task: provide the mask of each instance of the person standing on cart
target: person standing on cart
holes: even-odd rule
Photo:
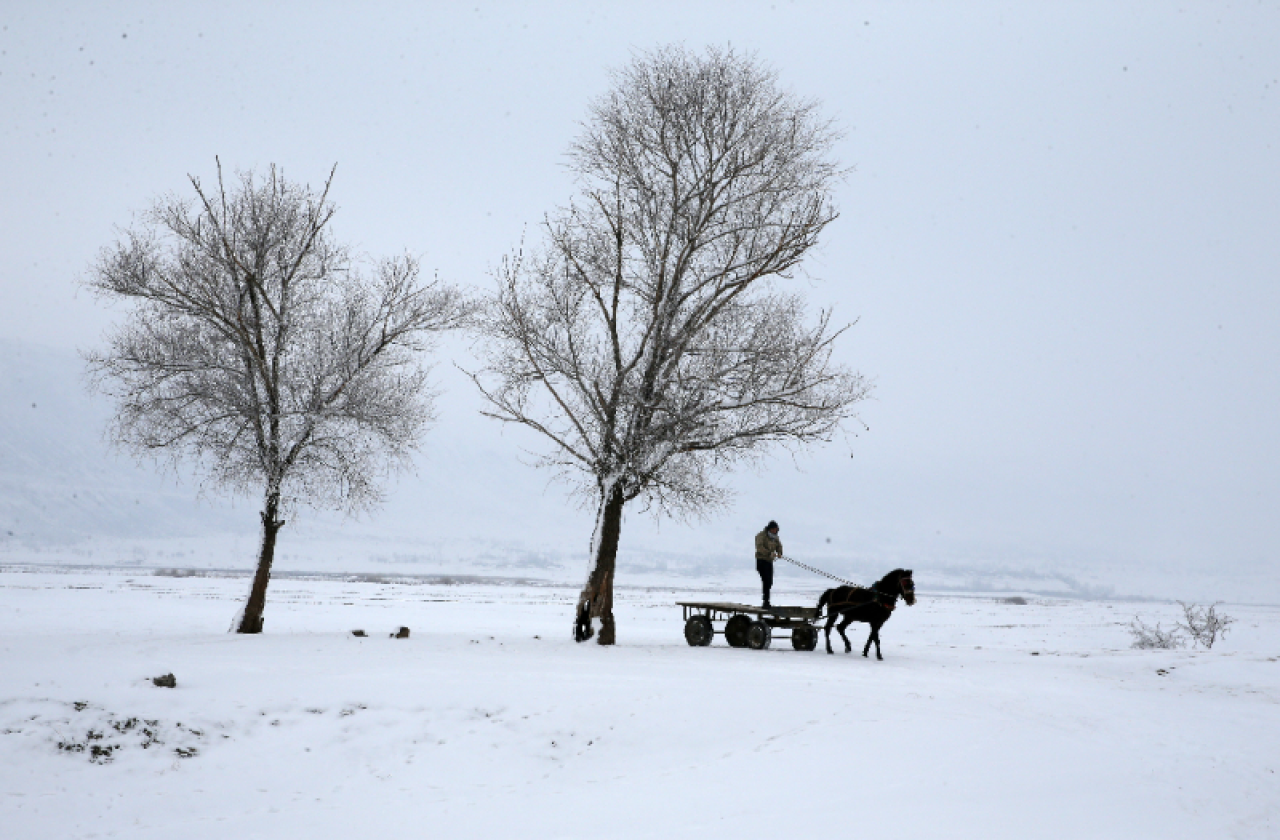
[[[763,591],[763,608],[767,609],[771,608],[770,599],[770,593],[772,585],[775,559],[783,557],[783,547],[778,535],[779,527],[777,521],[770,521],[767,525],[755,538],[755,554],[757,570],[761,578]]]

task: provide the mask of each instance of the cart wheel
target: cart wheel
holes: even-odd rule
[[[726,623],[724,634],[729,645],[736,648],[746,647],[749,630],[752,624],[752,620],[748,615],[738,614],[731,617]]]
[[[811,626],[802,626],[793,629],[791,641],[794,649],[800,651],[811,651],[815,649],[818,639],[818,633],[816,628]]]
[[[705,615],[694,615],[686,621],[684,632],[686,640],[690,646],[707,646],[711,644],[714,634],[710,618]]]
[[[771,627],[762,620],[752,621],[748,629],[746,641],[748,647],[757,650],[761,650],[769,648],[771,643],[772,636]]]

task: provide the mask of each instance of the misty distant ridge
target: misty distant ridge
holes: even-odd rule
[[[84,363],[74,352],[0,339],[0,563],[70,566],[118,566],[143,570],[187,570],[199,573],[246,573],[253,567],[258,537],[254,500],[200,496],[197,484],[138,465],[104,441],[110,406],[84,389]],[[303,510],[283,533],[275,565],[279,573],[357,574],[412,578],[455,574],[578,583],[585,573],[590,520],[534,470],[445,424],[428,435],[427,454],[419,473],[391,482],[386,508],[371,517],[348,521],[335,514]],[[817,528],[796,527],[787,547],[796,558],[856,582],[871,582],[893,566],[913,567],[923,590],[1022,592],[1084,597],[1233,598],[1257,602],[1276,600],[1280,582],[1263,575],[1199,575],[1151,566],[1114,572],[1084,563],[1065,566],[1051,560],[988,554],[978,544],[968,553],[923,558],[915,551],[895,551],[890,540],[869,539],[854,550],[810,536]],[[693,589],[720,586],[754,588],[754,570],[739,546],[755,523],[739,523],[740,515],[684,528],[669,524],[656,529],[648,517],[630,516],[620,550],[620,586],[666,584]],[[779,586],[821,589],[830,581],[780,562]],[[494,503],[493,486],[516,488]],[[784,480],[801,484],[807,477],[778,472]]]
[[[84,364],[75,353],[0,339],[0,545],[64,545],[90,538],[148,538],[209,533],[227,527],[231,521],[222,510],[195,501],[195,487],[137,466],[127,455],[111,451],[104,440],[110,406],[89,394],[84,385]]]

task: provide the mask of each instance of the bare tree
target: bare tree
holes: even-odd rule
[[[802,297],[778,290],[775,281],[789,278],[835,214],[830,193],[842,173],[827,156],[838,135],[813,104],[780,90],[775,74],[752,57],[711,48],[701,55],[670,46],[639,57],[614,75],[613,89],[596,103],[568,158],[581,187],[577,201],[547,216],[542,247],[505,260],[481,325],[488,363],[474,378],[489,403],[488,416],[534,429],[550,444],[542,459],[597,505],[590,571],[575,613],[575,639],[590,639],[600,618],[599,644],[614,644],[613,583],[624,505],[640,497],[657,514],[704,515],[728,498],[717,478],[738,463],[760,457],[769,443],[796,444],[829,439],[869,389],[861,377],[832,362],[833,330],[826,312],[807,324]]]
[[[193,176],[194,199],[163,196],[117,242],[101,253],[85,284],[98,294],[132,304],[128,315],[109,337],[105,351],[86,354],[94,384],[117,402],[112,429],[115,441],[142,456],[190,463],[216,487],[263,494],[261,548],[249,598],[234,626],[238,633],[261,633],[267,587],[282,515],[295,504],[333,507],[350,512],[364,511],[380,502],[379,478],[405,464],[432,415],[432,398],[419,357],[434,333],[457,326],[469,307],[458,291],[434,279],[423,283],[416,259],[404,255],[362,267],[332,236],[329,225],[336,209],[328,198],[333,172],[319,193],[285,179],[273,165],[263,179],[245,172],[226,185],[219,163],[217,188],[210,192]]]

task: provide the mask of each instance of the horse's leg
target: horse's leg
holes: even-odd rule
[[[870,633],[863,651],[863,656],[866,657],[873,640],[876,646],[878,660],[884,660],[881,654],[880,645],[879,630],[881,625],[877,624],[872,624]]]
[[[852,616],[848,614],[837,627],[837,629],[844,642],[846,649],[846,653],[851,652],[852,648],[851,644],[846,634],[846,628],[853,620]]]
[[[877,644],[877,655],[880,659],[879,652],[878,632],[880,624],[873,622],[869,622],[870,630],[866,643],[863,650],[863,656],[866,657],[873,641]]]
[[[838,614],[832,611],[828,618],[825,628],[826,648],[829,655],[835,653],[832,649],[830,639],[830,631],[836,620]]]

